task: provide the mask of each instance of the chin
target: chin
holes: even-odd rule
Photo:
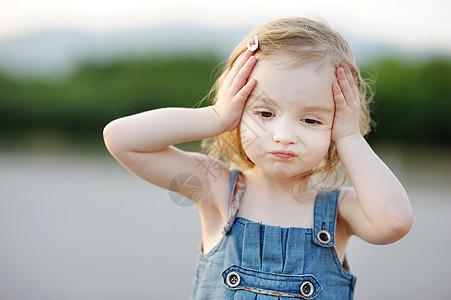
[[[289,173],[284,170],[273,170],[275,171],[271,172],[271,175],[275,177],[279,177],[286,178],[291,177]]]
[[[273,165],[268,169],[264,170],[264,171],[272,176],[282,178],[294,178],[299,179],[304,177],[309,176],[312,174],[312,168],[299,168],[299,165],[297,169],[293,166],[281,165]]]
[[[283,165],[278,165],[272,166],[270,170],[268,170],[268,173],[275,177],[288,178],[290,178],[299,175],[299,170],[294,170],[288,166],[281,164]]]

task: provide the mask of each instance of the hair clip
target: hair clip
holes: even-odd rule
[[[257,49],[259,45],[258,40],[258,36],[256,35],[254,35],[254,43],[252,45],[248,42],[251,42],[249,41],[248,40],[247,47],[250,51],[254,51],[257,50]]]

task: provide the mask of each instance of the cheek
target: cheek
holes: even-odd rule
[[[264,125],[265,124],[256,118],[258,117],[245,113],[242,117],[239,127],[242,145],[245,150],[252,148],[254,145],[259,143],[261,139],[264,135],[267,130]]]
[[[309,143],[310,149],[314,149],[315,152],[320,156],[324,157],[327,153],[331,143],[331,130],[327,130],[319,132],[318,132],[309,139]]]
[[[258,137],[254,131],[248,126],[244,123],[241,123],[240,128],[240,132],[241,144],[244,151],[248,158],[252,161],[252,158],[255,151],[255,147],[258,143]]]
[[[327,154],[329,150],[331,143],[331,132],[329,132],[329,133],[325,135],[324,139],[322,139],[321,148],[322,155],[321,159],[325,157]]]

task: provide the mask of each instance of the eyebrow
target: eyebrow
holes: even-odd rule
[[[310,112],[321,112],[334,113],[334,108],[332,108],[322,105],[309,105],[311,106],[306,106],[302,108],[304,110]],[[261,102],[274,106],[278,107],[280,106],[275,103],[275,101],[270,98],[266,97],[256,96],[251,96],[250,99],[252,99],[254,103]]]
[[[313,105],[315,106],[310,106],[304,107],[304,110],[308,111],[319,112],[324,112],[333,113],[334,111],[335,110],[328,107],[320,105]]]
[[[271,98],[259,96],[255,96],[251,95],[249,98],[249,100],[253,101],[254,103],[257,102],[262,102],[266,104],[270,104],[276,106],[278,106]]]

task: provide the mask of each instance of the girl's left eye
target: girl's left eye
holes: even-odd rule
[[[304,121],[304,122],[310,125],[314,125],[316,124],[320,125],[322,124],[321,122],[314,119],[311,119],[307,118],[302,120]]]

